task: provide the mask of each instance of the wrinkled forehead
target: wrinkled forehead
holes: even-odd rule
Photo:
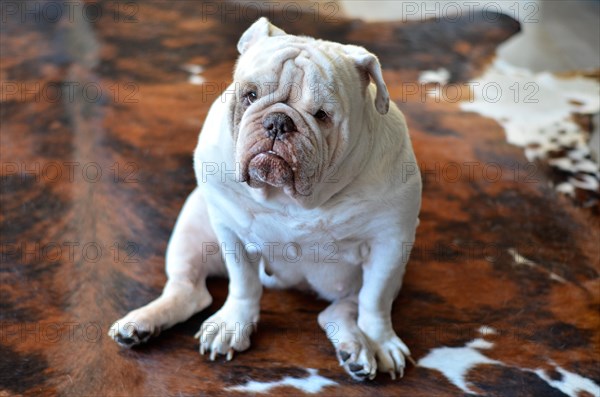
[[[310,104],[314,106],[333,107],[338,100],[344,96],[344,87],[340,82],[356,76],[351,76],[352,70],[351,63],[343,53],[340,44],[320,41],[308,38],[284,36],[269,38],[252,47],[239,59],[235,74],[235,80],[243,86],[256,88],[260,96],[271,94],[287,96],[288,101]]]

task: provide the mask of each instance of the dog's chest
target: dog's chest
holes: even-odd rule
[[[294,272],[304,273],[315,266],[328,265],[325,267],[333,272],[336,266],[359,265],[367,260],[370,252],[368,232],[371,228],[370,222],[377,218],[364,216],[372,211],[364,208],[364,203],[352,203],[344,202],[309,210],[304,209],[295,204],[275,204],[280,200],[267,203],[261,202],[254,197],[248,196],[243,190],[233,189],[209,196],[218,200],[210,200],[209,211],[219,213],[219,219],[234,230],[251,255],[261,255],[263,259],[280,273],[295,269]],[[363,207],[361,212],[356,210]]]
[[[369,243],[363,234],[364,226],[364,217],[361,221],[355,212],[340,210],[304,212],[300,213],[284,209],[277,211],[260,208],[248,208],[247,213],[250,219],[250,224],[242,238],[249,247],[259,249],[265,259],[274,266],[278,267],[290,265],[336,264],[359,265],[365,261],[369,253]]]

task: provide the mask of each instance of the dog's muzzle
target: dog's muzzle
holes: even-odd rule
[[[285,140],[291,134],[295,133],[297,129],[292,119],[284,113],[279,112],[275,112],[267,115],[264,119],[262,124],[265,136],[271,141],[270,150],[255,155],[250,161],[248,167],[249,185],[253,187],[261,187],[266,184],[276,187],[281,187],[292,184],[294,178],[293,171],[288,162],[274,151],[276,146],[275,142]]]
[[[255,156],[250,162],[248,170],[250,179],[249,182],[250,186],[255,187],[261,187],[261,182],[277,187],[282,187],[293,183],[293,171],[287,162],[272,151],[261,153]]]

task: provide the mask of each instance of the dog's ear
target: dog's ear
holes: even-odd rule
[[[265,37],[284,35],[287,33],[270,23],[268,19],[264,17],[261,17],[248,28],[242,35],[237,45],[238,52],[242,54],[247,51],[248,48],[261,39]]]
[[[362,47],[353,45],[345,45],[344,48],[346,54],[352,58],[360,73],[367,76],[366,83],[369,83],[368,77],[373,80],[377,89],[375,101],[375,107],[380,114],[386,114],[389,109],[389,94],[385,83],[382,74],[381,66],[376,56]]]

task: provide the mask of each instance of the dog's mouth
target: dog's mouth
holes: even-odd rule
[[[269,150],[255,155],[249,162],[247,171],[248,175],[247,181],[249,185],[254,188],[260,188],[266,185],[277,187],[293,186],[294,178],[294,174],[292,168],[287,161],[273,151]]]

